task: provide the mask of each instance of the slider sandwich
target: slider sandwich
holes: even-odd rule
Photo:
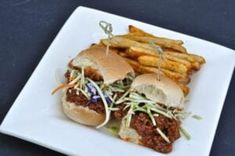
[[[131,142],[142,145],[163,153],[168,153],[172,151],[173,142],[177,140],[180,136],[181,126],[180,127],[183,112],[184,104],[184,95],[181,89],[175,82],[161,74],[159,78],[157,74],[145,74],[138,76],[134,79],[130,89],[127,93],[115,101],[115,106],[120,109],[116,111],[113,114],[115,118],[121,121],[121,124],[119,129],[119,133],[120,138],[126,141]]]
[[[67,117],[78,123],[90,126],[95,126],[99,128],[105,125],[109,121],[110,117],[110,113],[112,109],[113,102],[123,94],[129,89],[134,76],[134,72],[132,68],[121,56],[117,55],[115,50],[109,49],[109,53],[106,55],[106,47],[99,45],[94,45],[89,48],[79,53],[75,58],[71,60],[68,66],[68,69],[65,75],[67,83],[60,86],[53,91],[55,92],[58,90],[63,88],[62,104],[62,108]]]

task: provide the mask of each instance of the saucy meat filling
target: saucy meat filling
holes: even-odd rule
[[[149,117],[146,113],[138,112],[133,115],[131,122],[130,127],[136,130],[139,135],[141,136],[141,140],[140,140],[143,145],[151,148],[157,151],[164,153],[168,153],[172,151],[173,143],[176,140],[180,137],[180,130],[179,132],[180,126],[180,122],[176,120],[172,119],[170,119],[162,115],[156,116],[154,117],[158,128],[160,128],[163,133],[169,138],[170,142],[171,143],[167,143],[156,130],[156,128],[152,123]],[[114,112],[113,114],[116,119],[121,120],[126,114],[128,110],[124,110],[124,105],[119,105],[119,110]]]

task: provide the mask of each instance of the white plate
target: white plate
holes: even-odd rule
[[[65,117],[61,111],[60,104],[60,94],[52,96],[51,92],[58,84],[55,78],[56,69],[65,70],[68,61],[83,49],[88,47],[92,42],[98,42],[101,37],[105,37],[97,22],[101,20],[105,20],[113,24],[114,34],[126,33],[128,29],[129,24],[135,25],[151,33],[171,38],[181,39],[185,42],[185,46],[191,52],[202,55],[206,58],[207,62],[199,72],[193,76],[191,84],[191,91],[187,105],[187,111],[192,111],[204,117],[203,120],[199,121],[192,119],[187,119],[183,124],[192,135],[192,139],[188,141],[182,138],[175,142],[174,149],[170,155],[176,155],[180,156],[185,155],[209,155],[210,150],[216,129],[235,64],[235,51],[203,40],[140,22],[96,10],[83,7],[78,7],[65,24],[51,45],[35,70],[11,108],[0,127],[1,132],[10,135],[26,140],[63,153],[72,155],[89,156],[95,155],[98,156],[132,156],[150,156],[161,155],[153,150],[126,142],[105,134],[95,129],[89,128],[72,122]]]

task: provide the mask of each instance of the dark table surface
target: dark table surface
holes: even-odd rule
[[[194,36],[201,38],[235,49],[235,1],[231,0],[202,0],[204,1],[190,0],[185,1],[181,0],[130,0],[126,1],[112,0],[95,1],[89,0],[0,0],[0,124],[17,96],[44,54],[56,35],[66,20],[76,7],[81,5],[94,8],[141,21],[166,28]],[[215,137],[211,151],[211,155],[224,156],[235,156],[235,148],[234,144],[235,140],[235,97],[233,94],[235,91],[235,76],[233,75]],[[0,155],[20,155],[24,156],[31,155],[63,155],[61,154],[39,146],[16,138],[0,134]],[[197,152],[200,156],[200,151]]]

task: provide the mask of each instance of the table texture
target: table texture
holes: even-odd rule
[[[220,44],[230,48],[235,49],[235,31],[234,27],[235,23],[235,1],[231,0],[202,0],[204,1],[189,0],[185,1],[181,0],[129,0],[127,1],[113,0],[29,0],[0,0],[0,94],[0,124],[4,117],[42,57],[60,29],[74,9],[80,6],[90,7],[144,22],[194,36]],[[235,91],[235,76],[234,73],[231,82],[218,126],[216,134],[211,151],[211,156],[235,156],[235,148],[234,144],[235,138],[235,97],[233,94]],[[0,134],[0,155],[19,155],[17,156],[40,155],[64,155],[39,146],[13,137]]]

